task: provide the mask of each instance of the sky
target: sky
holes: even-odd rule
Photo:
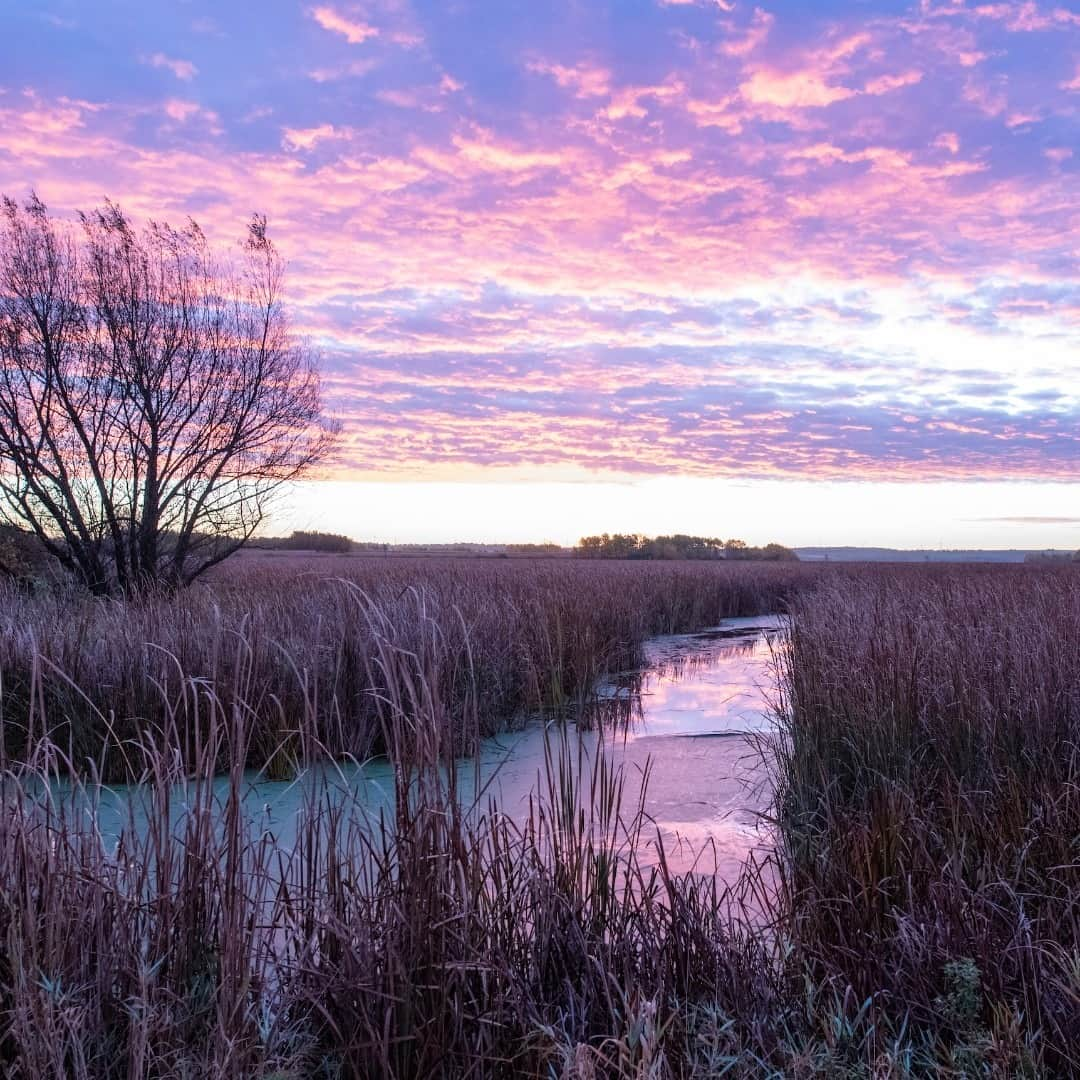
[[[263,212],[287,261],[294,326],[321,353],[328,406],[341,423],[342,438],[322,477],[289,493],[274,526],[326,528],[376,540],[573,540],[595,531],[694,532],[791,543],[1080,548],[1080,4],[1058,0],[762,0],[370,0],[360,3],[216,0],[0,0],[0,191],[21,198],[33,188],[57,215],[116,199],[132,216],[177,221],[190,214],[222,246],[240,239],[251,212]]]

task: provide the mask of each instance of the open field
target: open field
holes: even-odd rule
[[[4,812],[0,818],[0,1066],[11,1077],[314,1076],[756,1077],[1068,1076],[1080,1069],[1080,811],[1076,749],[1080,722],[1080,581],[1069,568],[451,562],[311,562],[277,560],[226,568],[204,589],[140,605],[7,593],[3,605]],[[730,893],[709,875],[682,876],[636,858],[636,837],[651,827],[640,811],[639,776],[620,776],[603,756],[582,766],[571,734],[554,729],[548,770],[526,824],[516,826],[490,806],[461,807],[454,756],[482,734],[539,714],[562,718],[585,707],[596,675],[632,665],[645,637],[788,607],[794,618],[781,737],[762,744],[775,789],[778,848],[773,865],[753,867]],[[286,773],[312,758],[384,751],[396,762],[396,817],[374,835],[314,787],[296,849],[282,853],[246,826],[238,808],[245,764]],[[114,858],[85,817],[41,796],[47,769],[142,776],[155,809]],[[169,826],[174,781],[187,774],[189,813],[178,831]],[[216,801],[207,781],[225,770],[231,793]]]

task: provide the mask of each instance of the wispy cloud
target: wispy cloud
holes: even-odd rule
[[[309,14],[323,29],[343,37],[350,44],[361,44],[370,38],[376,37],[379,33],[378,29],[358,18],[347,15],[329,6],[319,6],[310,9]]]
[[[1080,517],[1059,516],[1018,515],[1016,516],[986,517],[970,519],[977,522],[1025,525],[1080,525]]]
[[[295,128],[286,128],[283,132],[282,145],[289,150],[310,150],[320,143],[332,139],[341,137],[342,133],[331,124],[322,124],[317,126],[303,129]]]
[[[361,78],[369,74],[380,66],[380,61],[374,57],[365,59],[352,61],[345,64],[316,68],[308,72],[308,77],[318,83],[332,82],[344,79],[355,78]]]
[[[730,35],[720,42],[720,51],[729,57],[745,57],[756,51],[768,38],[776,18],[770,13],[760,8],[755,8],[749,25],[740,32],[730,21],[727,25]]]
[[[161,52],[155,52],[142,58],[143,63],[155,68],[168,70],[178,79],[185,81],[191,81],[199,71],[194,63],[188,60],[171,57]]]
[[[734,9],[735,5],[734,0],[656,0],[661,7],[677,7],[700,6],[716,8],[726,12]]]
[[[529,71],[549,76],[554,79],[558,86],[569,89],[578,97],[585,98],[607,96],[611,90],[611,73],[605,67],[583,63],[571,66],[540,60],[533,60],[526,65]]]
[[[752,72],[749,79],[739,87],[744,97],[753,104],[774,105],[779,107],[819,108],[853,97],[856,91],[847,87],[830,83],[826,74],[810,69],[787,72],[764,68]]]

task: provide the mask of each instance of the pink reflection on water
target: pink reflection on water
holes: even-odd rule
[[[642,684],[642,718],[635,737],[684,736],[707,736],[722,733],[761,733],[773,730],[776,681],[773,662],[774,651],[782,646],[782,624],[778,618],[731,621],[716,630],[693,635],[656,639],[648,644],[646,654],[651,666]]]
[[[660,844],[668,866],[674,872],[716,875],[723,883],[735,884],[751,855],[765,857],[772,847],[769,830],[762,820],[771,798],[763,757],[774,728],[776,693],[775,655],[784,645],[783,620],[774,618],[731,620],[709,632],[652,639],[646,647],[647,671],[612,680],[601,692],[610,697],[627,697],[641,705],[628,729],[579,732],[585,748],[585,761],[595,763],[601,742],[612,764],[623,769],[626,785],[623,812],[632,812],[638,783],[648,770],[645,810],[651,824],[639,856],[646,865],[660,860]],[[492,740],[488,748],[503,747],[485,761],[500,807],[517,820],[527,816],[530,796],[543,786],[544,741],[552,734],[534,727],[506,741]]]
[[[770,833],[761,816],[768,808],[771,797],[762,755],[774,729],[777,697],[776,656],[784,643],[782,618],[731,620],[710,633],[655,639],[646,649],[651,668],[643,679],[640,718],[618,752],[624,766],[632,770],[651,765],[646,804],[670,867],[678,872],[715,873],[726,882],[734,883],[753,853],[763,857],[771,847]]]

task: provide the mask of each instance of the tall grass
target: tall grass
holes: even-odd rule
[[[361,672],[371,722],[395,763],[393,813],[374,828],[362,810],[313,777],[293,847],[283,851],[243,809],[245,764],[265,721],[248,700],[222,695],[202,676],[179,676],[158,686],[165,721],[122,747],[128,761],[139,762],[148,824],[137,824],[135,805],[117,851],[108,851],[85,808],[100,792],[93,773],[65,797],[58,777],[78,773],[62,749],[42,735],[5,771],[0,819],[0,1072],[9,1077],[180,1077],[675,1076],[694,1070],[700,1038],[711,1055],[727,1029],[714,1023],[719,1002],[732,1013],[774,993],[763,947],[734,918],[715,877],[672,875],[666,864],[638,857],[652,831],[638,789],[630,789],[602,747],[588,754],[565,726],[553,727],[546,768],[523,825],[516,824],[492,802],[467,805],[459,785],[459,728],[479,725],[483,670],[466,633],[459,682],[447,678],[447,638],[461,622],[434,619],[423,590],[415,591],[405,628],[357,591],[349,594],[367,634]],[[305,731],[318,729],[314,693],[303,700]],[[223,761],[230,763],[227,792],[211,784]],[[240,666],[255,651],[239,634]],[[180,714],[197,723],[197,739],[178,724]],[[245,674],[244,692],[259,693],[258,682]]]
[[[250,715],[249,764],[286,770],[317,746],[331,755],[365,757],[384,748],[373,691],[381,685],[375,642],[384,637],[420,663],[450,729],[491,734],[544,710],[580,703],[600,672],[637,664],[641,643],[650,635],[691,630],[726,617],[774,610],[809,571],[797,566],[638,565],[464,560],[275,559],[272,566],[257,557],[235,563],[209,583],[171,599],[119,602],[61,593],[36,597],[0,584],[0,754],[24,760],[43,737],[63,747],[77,767],[92,759],[107,778],[118,778],[142,767],[130,757],[134,743],[174,744],[190,764],[201,741],[205,697]]]
[[[787,734],[775,771],[792,942],[814,983],[850,987],[876,1028],[872,1044],[882,1053],[891,1040],[910,1043],[922,1061],[953,1075],[1080,1075],[1080,580],[1073,572],[1013,568],[880,570],[821,583],[794,603]]]
[[[808,568],[343,563],[310,579],[246,568],[173,606],[112,607],[64,598],[6,598],[3,670],[5,745],[0,814],[0,1074],[13,1077],[634,1077],[1049,1077],[1080,1075],[1080,776],[1080,580],[1068,569],[944,567],[814,571]],[[728,890],[710,874],[674,874],[644,809],[643,778],[623,775],[603,748],[589,754],[570,728],[552,723],[547,763],[527,815],[516,823],[468,782],[459,754],[482,733],[528,715],[557,716],[584,700],[593,673],[635,662],[642,638],[783,605],[792,607],[791,649],[777,653],[785,674],[781,737],[764,745],[775,792],[776,857]],[[243,808],[246,764],[274,771],[378,748],[393,760],[394,795],[381,824],[311,771],[295,845],[283,850]],[[110,850],[86,812],[102,769],[141,776],[149,813]],[[81,777],[82,796],[60,797],[59,774]]]

